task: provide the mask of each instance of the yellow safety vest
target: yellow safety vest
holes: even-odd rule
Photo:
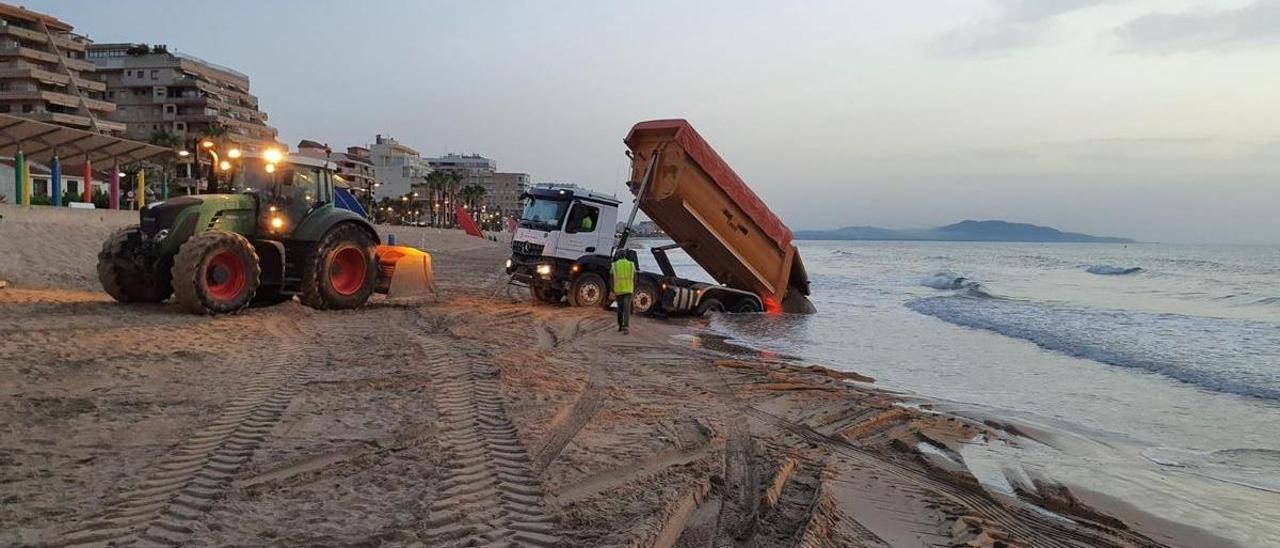
[[[619,259],[612,263],[610,272],[613,282],[613,290],[615,294],[620,295],[632,294],[634,290],[635,268],[635,264],[629,260],[625,259]]]

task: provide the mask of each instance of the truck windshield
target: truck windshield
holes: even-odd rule
[[[530,196],[521,218],[521,226],[549,231],[559,228],[569,205],[568,200],[557,200]]]

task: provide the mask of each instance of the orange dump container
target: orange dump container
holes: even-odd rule
[[[792,312],[811,312],[808,275],[792,239],[792,232],[760,199],[684,119],[643,121],[632,128],[624,140],[634,158],[630,189],[637,194],[654,154],[658,157],[651,182],[639,202],[639,208],[689,254],[708,274],[724,285],[758,294],[770,309]]]

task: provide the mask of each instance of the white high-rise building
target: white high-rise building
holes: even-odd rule
[[[370,158],[374,167],[376,180],[383,185],[377,189],[377,196],[395,199],[411,192],[412,185],[425,183],[426,177],[433,170],[427,161],[414,149],[400,143],[391,137],[378,134],[373,144],[369,146]]]

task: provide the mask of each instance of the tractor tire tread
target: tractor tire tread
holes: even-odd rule
[[[215,230],[195,235],[182,244],[174,260],[172,271],[173,289],[176,303],[189,312],[201,314],[238,312],[253,302],[261,273],[258,255],[252,244],[243,236],[237,233]],[[204,294],[200,291],[198,278],[202,273],[201,266],[209,248],[227,243],[240,246],[248,252],[250,258],[247,276],[250,284],[249,298],[235,308],[227,310],[218,310],[214,303],[209,302]]]

